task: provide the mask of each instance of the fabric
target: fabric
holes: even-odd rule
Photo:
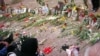
[[[100,1],[98,0],[91,0],[93,8],[93,10],[97,11],[99,9],[99,5]]]
[[[97,43],[91,47],[90,46],[89,52],[89,56],[100,56],[100,42]]]
[[[38,42],[36,38],[30,38],[26,40],[22,43],[21,50],[21,56],[36,56],[36,54],[38,46]]]
[[[8,55],[11,56],[16,56],[16,54],[10,54],[12,55]]]
[[[22,42],[21,49],[21,51],[19,50],[12,51],[15,52],[10,54],[11,55],[7,54],[10,56],[11,56],[15,55],[16,53],[16,56],[38,56],[37,53],[38,55],[37,51],[38,47],[38,42],[36,38],[30,38],[26,39],[26,40]],[[14,53],[15,53],[15,54],[14,54]]]
[[[88,47],[85,52],[84,55],[85,56],[89,56],[89,53],[88,55],[89,51],[90,48]]]
[[[68,49],[66,49],[66,51],[68,55],[68,56],[72,56],[71,55],[72,50]]]
[[[42,6],[42,8],[43,14],[47,14],[49,11],[48,7],[46,6]]]
[[[79,54],[77,49],[74,49],[73,52],[74,56],[80,56],[77,54]]]
[[[10,52],[6,55],[9,56],[17,56],[14,52]]]
[[[5,41],[9,43],[9,44],[12,43],[13,39],[13,33],[11,33],[8,38],[3,41]]]
[[[5,56],[7,53],[7,48],[5,47],[1,49],[0,52],[0,56]]]

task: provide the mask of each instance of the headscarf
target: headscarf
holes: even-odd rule
[[[36,54],[38,46],[38,42],[36,38],[30,38],[26,40],[22,43],[21,50],[21,56],[36,56]]]

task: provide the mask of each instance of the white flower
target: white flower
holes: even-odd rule
[[[47,17],[46,20],[53,20],[59,18],[56,16],[49,16],[51,17]]]
[[[0,13],[0,17],[3,17],[2,13],[1,15]]]

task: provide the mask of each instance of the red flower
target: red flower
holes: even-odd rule
[[[92,13],[89,14],[90,17],[94,17],[95,15]]]
[[[3,28],[4,26],[4,24],[0,24],[0,28]]]
[[[94,23],[97,21],[97,18],[95,17],[92,19]]]
[[[19,34],[20,33],[15,33],[15,36],[18,36]]]
[[[24,21],[24,22],[28,22],[29,18],[25,18]]]
[[[82,12],[81,17],[85,17],[85,14],[83,13]]]
[[[67,12],[71,12],[72,10],[71,9],[67,9]]]
[[[52,50],[52,48],[50,47],[46,47],[43,51],[45,54],[49,54]]]
[[[10,15],[11,14],[7,13],[3,15],[6,17],[10,17]]]

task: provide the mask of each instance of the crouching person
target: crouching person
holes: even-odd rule
[[[38,42],[36,38],[30,38],[26,40],[22,43],[21,47],[21,51],[16,51],[8,53],[8,56],[43,56],[45,55],[40,55],[39,52],[38,50],[37,52],[38,48]]]
[[[100,56],[100,40],[97,40],[99,41],[92,46],[86,49],[84,56]]]

